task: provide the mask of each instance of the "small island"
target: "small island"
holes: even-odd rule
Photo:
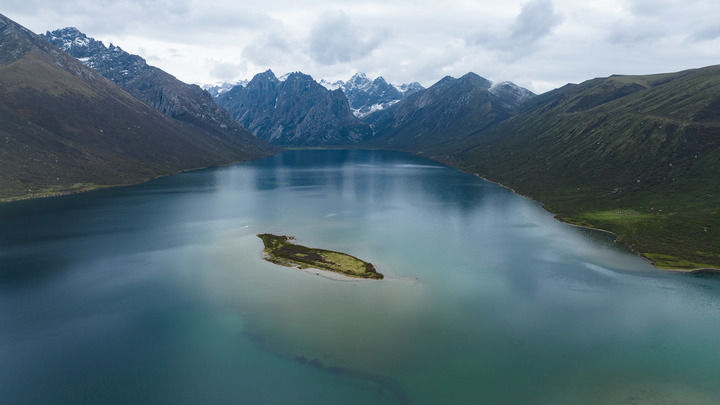
[[[291,243],[294,237],[290,236],[281,236],[270,234],[258,234],[257,236],[263,240],[264,246],[264,259],[275,264],[290,267],[296,267],[300,269],[313,268],[335,272],[351,277],[370,279],[384,279],[383,274],[377,272],[373,264],[344,253],[333,251],[308,247]]]

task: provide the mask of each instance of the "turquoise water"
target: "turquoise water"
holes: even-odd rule
[[[536,203],[470,175],[410,155],[388,152],[350,151],[290,151],[273,157],[228,167],[181,174],[139,185],[64,197],[0,205],[0,403],[267,404],[438,404],[719,403],[720,393],[720,277],[663,273],[613,244],[606,235],[561,224]],[[339,281],[262,261],[262,241],[254,235],[265,232],[294,235],[302,244],[347,252],[374,263],[387,279]]]

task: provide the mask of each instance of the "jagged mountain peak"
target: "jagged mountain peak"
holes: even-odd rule
[[[118,46],[111,44],[106,47],[102,42],[88,36],[74,27],[68,27],[48,32],[41,35],[44,39],[74,57],[79,59],[88,66],[100,72],[104,76],[121,85],[153,67],[148,66],[144,58],[128,53]]]
[[[365,73],[359,72],[353,75],[350,79],[341,86],[341,88],[347,97],[354,114],[360,118],[372,112],[381,110],[395,103],[403,97],[403,93],[393,86],[387,83],[383,77],[377,77],[371,81]]]
[[[82,33],[77,27],[72,26],[68,26],[68,27],[61,28],[53,31],[47,31],[47,33],[50,33],[57,36],[62,36],[83,37],[87,37],[86,34]]]
[[[42,36],[54,45],[77,58],[84,58],[101,51],[107,49],[102,42],[88,36],[75,27],[66,27],[52,31],[48,31]],[[113,51],[117,51],[113,45],[111,44],[109,49]]]
[[[362,72],[358,72],[352,75],[348,82],[362,82],[367,81],[369,80],[366,74]]]
[[[313,81],[314,83],[314,79],[309,75],[299,71],[295,71],[297,72],[292,72],[287,74],[287,76],[286,80],[301,81]]]
[[[384,86],[389,84],[388,83],[382,76],[379,76],[373,80],[372,83],[372,84],[376,86],[380,85]]]
[[[265,72],[254,77],[247,87],[237,86],[219,96],[216,101],[222,106],[228,109],[234,118],[255,133],[259,138],[281,145],[348,145],[358,142],[371,135],[371,129],[360,121],[353,115],[343,91],[339,89],[330,90],[317,83],[311,76],[301,72],[290,72],[284,81],[278,81]]]
[[[275,74],[274,73],[271,69],[267,69],[266,71],[256,74],[251,81],[251,82],[256,80],[262,80],[279,81]]]

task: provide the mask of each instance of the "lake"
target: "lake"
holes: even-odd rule
[[[205,404],[375,404],[633,404],[720,403],[720,277],[661,272],[614,243],[608,234],[563,225],[536,203],[476,177],[415,156],[395,152],[330,150],[326,151],[288,151],[272,157],[231,166],[184,173],[141,184],[64,197],[0,204],[0,403]],[[299,244],[345,252],[373,263],[387,279],[340,281],[263,261],[260,233],[295,235]]]

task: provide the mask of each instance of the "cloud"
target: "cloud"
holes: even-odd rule
[[[239,74],[243,73],[247,68],[246,64],[242,63],[237,63],[218,61],[208,61],[211,65],[210,72],[211,76],[217,80],[222,81],[233,81],[237,78]]]
[[[675,71],[717,63],[717,45],[720,40],[720,2],[715,0],[504,0],[500,2],[487,0],[334,0],[329,7],[328,0],[276,0],[261,2],[229,0],[71,0],[59,1],[35,0],[2,0],[1,12],[37,33],[72,25],[106,44],[112,43],[140,56],[184,81],[198,83],[245,79],[269,68],[279,74],[299,70],[318,78],[347,80],[353,72],[362,71],[372,76],[381,75],[393,83],[417,81],[429,86],[445,75],[459,77],[471,70],[491,80],[510,80],[539,92],[558,85],[616,73],[633,74]]]
[[[711,25],[713,26],[708,26],[696,31],[688,37],[688,42],[697,41],[707,41],[714,40],[720,37],[720,25]]]
[[[516,45],[526,45],[534,43],[551,33],[552,29],[561,23],[563,19],[560,14],[556,14],[551,0],[532,0],[525,4],[514,22],[510,38]]]
[[[671,34],[671,32],[648,22],[646,18],[637,18],[621,22],[614,24],[607,35],[608,41],[613,44],[622,45],[629,47],[633,47],[641,44],[645,44],[659,41]]]
[[[562,23],[563,17],[555,11],[552,0],[531,0],[523,5],[520,12],[511,23],[509,31],[499,32],[479,31],[465,40],[471,44],[480,45],[489,49],[501,52],[504,59],[509,60],[515,60],[536,50],[536,44],[544,38],[550,35],[555,27]]]
[[[311,57],[317,62],[324,65],[330,65],[348,62],[364,57],[378,47],[384,38],[380,32],[372,32],[355,25],[345,13],[341,12],[323,14],[318,22],[311,31],[309,41],[309,49]]]
[[[662,15],[670,9],[683,5],[684,1],[672,0],[630,0],[630,9],[634,16],[651,17]]]
[[[259,66],[269,66],[274,62],[285,57],[291,56],[296,48],[297,50],[297,44],[292,44],[290,35],[286,33],[272,32],[272,33],[261,35],[254,40],[247,46],[243,49],[242,58],[247,60]]]

